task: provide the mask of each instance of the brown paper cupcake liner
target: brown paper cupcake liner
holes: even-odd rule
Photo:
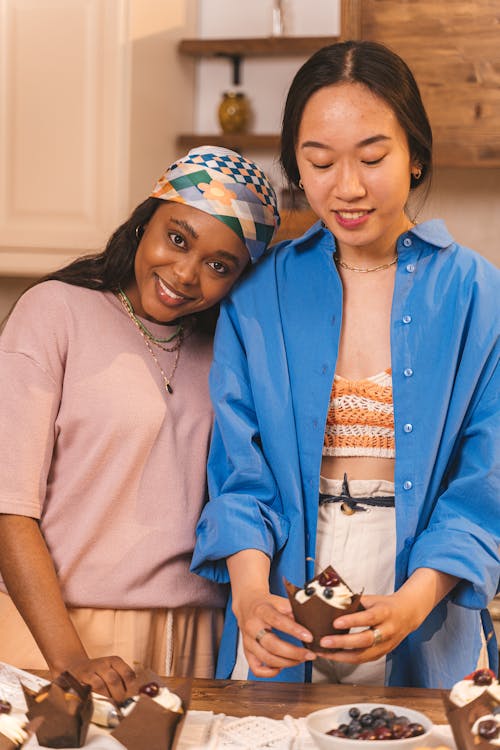
[[[82,747],[85,742],[92,714],[92,699],[90,686],[84,685],[77,680],[68,672],[64,672],[49,685],[43,687],[37,692],[33,691],[22,684],[24,694],[28,709],[27,714],[29,719],[43,718],[43,721],[36,731],[37,738],[40,745],[55,748],[63,748]]]
[[[362,594],[354,594],[351,604],[346,608],[342,609],[328,604],[317,596],[312,596],[303,603],[298,602],[294,595],[301,589],[284,578],[284,583],[292,609],[295,620],[310,631],[313,636],[312,643],[303,642],[305,647],[316,652],[330,653],[335,649],[326,649],[320,645],[320,640],[326,635],[340,635],[348,633],[350,629],[338,629],[333,627],[333,621],[338,617],[356,612],[364,609],[360,601]],[[346,585],[344,581],[339,579]]]
[[[443,700],[448,721],[450,725],[457,748],[457,750],[494,750],[495,746],[492,743],[478,735],[473,734],[472,727],[477,720],[484,716],[491,714],[500,707],[500,703],[491,694],[486,691],[475,699],[463,706],[458,707],[451,701],[448,694],[443,694]]]

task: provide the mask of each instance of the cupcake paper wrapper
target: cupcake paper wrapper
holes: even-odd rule
[[[129,750],[169,750],[174,747],[181,730],[184,719],[189,706],[192,681],[186,678],[177,680],[173,692],[181,698],[183,713],[178,713],[165,708],[146,695],[141,695],[132,711],[122,720],[117,728],[112,731],[112,736],[125,746]],[[160,686],[169,688],[168,682],[149,670],[136,670],[137,676],[134,685],[136,695],[141,686],[150,682],[157,682]]]
[[[28,709],[27,714],[29,719],[43,718],[43,722],[36,731],[37,738],[40,745],[55,748],[61,748],[82,747],[85,742],[92,713],[92,702],[90,686],[82,684],[67,672],[64,672],[48,686],[44,686],[37,693],[22,685],[24,694]]]
[[[442,695],[447,716],[453,735],[458,750],[494,750],[495,746],[487,740],[479,736],[472,733],[472,727],[476,721],[482,717],[492,713],[499,708],[500,704],[491,694],[485,692],[466,705],[459,707],[452,702],[447,694]]]
[[[330,652],[334,649],[327,649],[321,646],[319,642],[324,636],[346,634],[350,629],[337,629],[333,627],[333,621],[338,617],[356,612],[364,609],[360,601],[361,594],[354,594],[350,606],[344,609],[329,605],[317,596],[313,596],[303,603],[298,602],[294,595],[301,589],[284,578],[284,583],[292,609],[295,620],[310,631],[314,639],[312,643],[303,642],[304,647],[317,652]]]

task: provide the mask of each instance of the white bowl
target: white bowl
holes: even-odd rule
[[[376,750],[407,750],[411,747],[428,745],[428,739],[433,727],[431,720],[424,714],[403,706],[379,703],[352,703],[344,705],[335,706],[313,712],[306,717],[306,725],[311,736],[317,746],[322,750]],[[348,712],[351,707],[359,708],[361,714],[368,713],[376,707],[382,707],[394,712],[398,716],[404,715],[413,723],[420,723],[424,728],[425,732],[415,737],[401,739],[379,740],[365,740],[340,737],[330,735],[326,733],[344,723],[350,724],[351,718]]]

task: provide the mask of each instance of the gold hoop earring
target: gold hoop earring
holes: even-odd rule
[[[412,174],[413,178],[417,181],[420,180],[420,179],[422,175],[422,168],[420,167],[415,168],[417,169],[412,170]]]
[[[304,187],[301,179],[299,179],[298,185],[301,190],[304,190]]]

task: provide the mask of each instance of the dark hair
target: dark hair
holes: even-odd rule
[[[117,292],[120,288],[124,288],[134,279],[134,268],[135,256],[143,228],[153,216],[156,211],[165,201],[150,196],[135,208],[127,220],[114,231],[102,252],[78,258],[62,268],[46,275],[34,282],[29,288],[50,280],[57,280],[70,284],[95,290]],[[219,305],[197,314],[198,325],[202,330],[213,333],[218,315]],[[11,311],[3,322],[4,324]]]
[[[429,184],[432,171],[432,131],[415,78],[404,60],[384,45],[369,41],[346,41],[324,47],[310,57],[296,73],[289,90],[283,114],[280,162],[290,184],[298,186],[300,177],[295,154],[302,114],[309,99],[318,89],[343,82],[362,83],[390,106],[407,136],[411,158],[423,169],[418,181],[412,174],[410,186],[411,190],[427,180]]]

